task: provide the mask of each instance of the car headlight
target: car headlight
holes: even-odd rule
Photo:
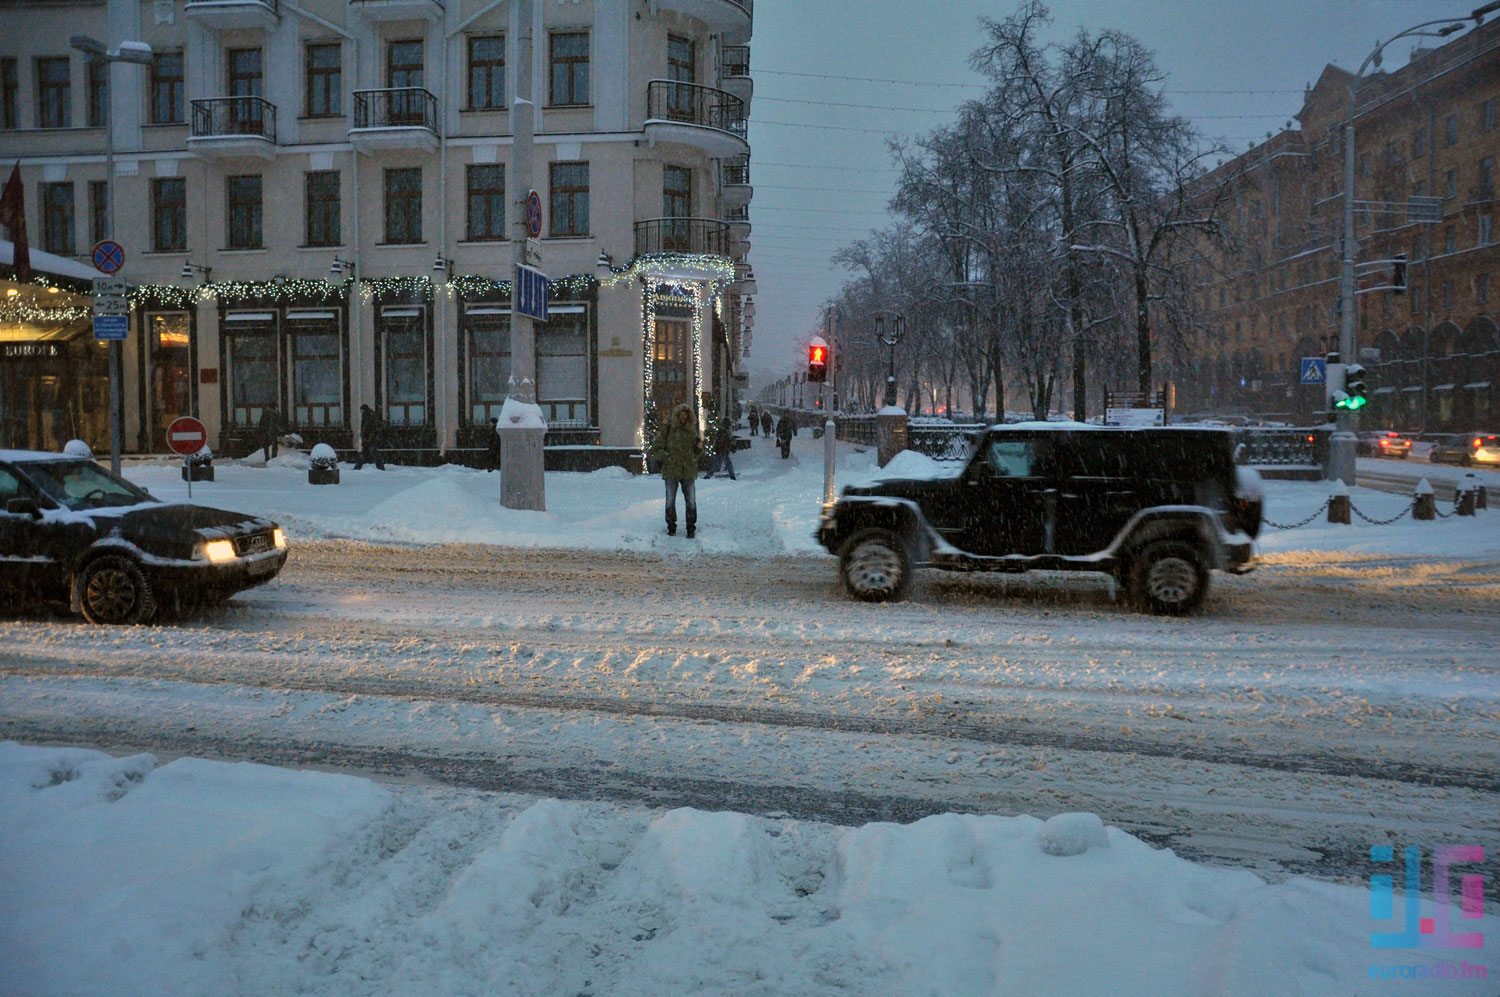
[[[278,549],[282,549],[286,548],[287,544],[285,535],[282,529],[277,528],[273,530],[273,540],[274,546]]]
[[[233,544],[230,540],[217,540],[206,543],[203,547],[203,553],[207,560],[216,563],[234,559],[236,556]]]

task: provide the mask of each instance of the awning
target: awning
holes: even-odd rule
[[[90,281],[105,276],[91,267],[73,260],[33,248],[29,250],[31,269],[39,273],[81,280]],[[0,265],[12,266],[14,261],[14,243],[8,240],[0,240]]]
[[[1465,390],[1482,390],[1487,389],[1491,386],[1491,382],[1487,381],[1483,381],[1479,382],[1473,382],[1462,385]]]
[[[1452,382],[1447,384],[1435,385],[1431,390],[1440,392],[1447,391],[1452,391],[1455,386]]]
[[[29,323],[11,326],[0,326],[0,342],[31,342],[64,341],[70,340],[80,333],[91,328],[91,321],[86,320],[81,322],[69,324],[60,324],[50,323],[45,325]]]

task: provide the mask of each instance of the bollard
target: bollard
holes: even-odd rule
[[[1472,506],[1474,510],[1487,509],[1487,492],[1473,471],[1465,472],[1461,485],[1464,491],[1469,493],[1472,498]]]
[[[1346,525],[1351,525],[1350,500],[1347,487],[1342,481],[1336,481],[1329,498],[1327,522]]]
[[[1474,488],[1466,488],[1457,492],[1455,496],[1455,513],[1460,516],[1473,516],[1475,512],[1476,497]]]
[[[1475,506],[1476,510],[1487,510],[1487,487],[1481,484],[1476,486],[1475,493]]]
[[[336,453],[331,446],[320,442],[312,448],[308,477],[309,484],[316,485],[338,484],[340,479]]]
[[[1425,477],[1419,481],[1414,491],[1413,519],[1430,521],[1436,519],[1435,495],[1429,481]]]

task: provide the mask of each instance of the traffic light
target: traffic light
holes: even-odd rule
[[[819,337],[815,337],[809,345],[807,373],[807,382],[822,383],[826,381],[829,356],[829,349],[827,343]]]
[[[1325,359],[1325,391],[1328,409],[1331,415],[1333,410],[1345,408],[1348,397],[1346,389],[1346,365],[1342,363],[1339,352],[1329,352]]]
[[[1407,289],[1407,258],[1405,254],[1397,254],[1392,261],[1392,274],[1390,283],[1395,294],[1405,294]]]
[[[1336,407],[1342,408],[1352,411],[1356,411],[1368,404],[1368,390],[1364,380],[1365,368],[1358,364],[1349,364],[1343,371],[1343,392],[1345,396],[1344,400],[1335,402]]]

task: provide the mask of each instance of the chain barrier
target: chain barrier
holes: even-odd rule
[[[1440,510],[1442,509],[1434,508],[1435,515],[1442,519],[1451,518],[1457,514],[1457,509],[1456,507],[1457,499],[1455,496],[1455,507],[1452,511],[1445,513]]]
[[[1411,512],[1415,506],[1415,500],[1394,516],[1383,520],[1374,519],[1361,512],[1351,501],[1350,509],[1353,513],[1368,524],[1377,526],[1393,524]]]
[[[1313,513],[1303,520],[1292,524],[1285,524],[1277,523],[1263,516],[1262,521],[1266,524],[1278,529],[1286,530],[1298,528],[1309,524],[1325,511],[1330,503],[1331,499],[1326,499]]]

